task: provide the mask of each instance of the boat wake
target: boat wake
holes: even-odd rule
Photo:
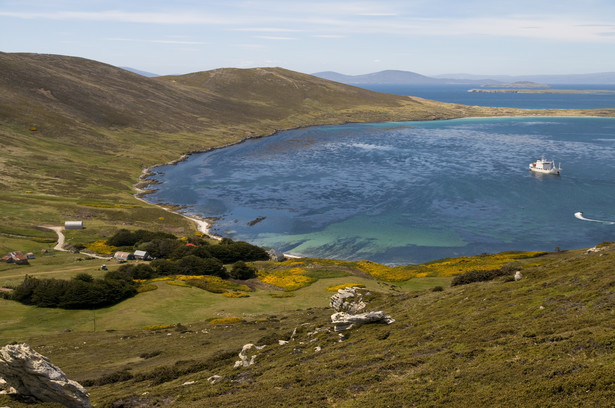
[[[578,219],[585,221],[594,222],[600,223],[608,225],[615,225],[615,222],[612,221],[598,220],[586,218],[583,216],[583,212],[578,211],[573,215]]]

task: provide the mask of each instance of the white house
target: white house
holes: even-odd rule
[[[136,250],[134,253],[134,257],[137,259],[146,260],[150,260],[152,259],[148,252],[141,250]]]
[[[84,221],[65,221],[64,227],[66,230],[71,229],[84,229],[83,222]]]

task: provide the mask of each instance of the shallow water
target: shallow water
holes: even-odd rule
[[[186,205],[188,213],[218,218],[212,232],[299,255],[345,259],[366,259],[389,264],[418,263],[444,257],[510,250],[552,250],[592,246],[602,241],[615,239],[615,226],[607,223],[615,220],[615,119],[595,118],[497,118],[493,119],[463,119],[446,121],[361,124],[316,127],[282,132],[272,137],[249,141],[227,148],[195,155],[177,165],[158,167],[159,190],[146,198],[152,202]],[[544,154],[562,164],[562,176],[537,175],[528,171],[528,164]],[[584,221],[573,215],[582,210],[586,218],[605,222]]]

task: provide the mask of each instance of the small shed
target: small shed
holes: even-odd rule
[[[84,229],[83,221],[65,221],[64,227],[66,230],[71,229]]]
[[[134,253],[135,260],[136,259],[143,260],[147,260],[146,261],[153,259],[152,258],[147,251],[140,250],[136,250]]]
[[[287,259],[286,258],[282,252],[278,252],[278,251],[274,249],[270,249],[268,252],[270,259],[278,262],[282,262]]]
[[[134,260],[135,258],[133,254],[129,252],[128,252],[119,251],[114,254],[114,258],[117,260],[125,261],[130,260]]]

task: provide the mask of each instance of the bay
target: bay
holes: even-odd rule
[[[389,264],[419,263],[444,257],[498,252],[508,250],[551,250],[592,246],[602,241],[615,239],[615,118],[491,118],[424,122],[405,122],[325,126],[285,131],[270,137],[252,140],[227,148],[194,155],[176,165],[156,168],[157,192],[146,197],[151,202],[184,205],[186,213],[218,218],[212,232],[298,255],[354,260],[366,259]],[[562,164],[562,176],[541,176],[529,172],[528,165],[544,154]],[[585,217],[596,221],[583,221],[573,215],[582,210]]]

